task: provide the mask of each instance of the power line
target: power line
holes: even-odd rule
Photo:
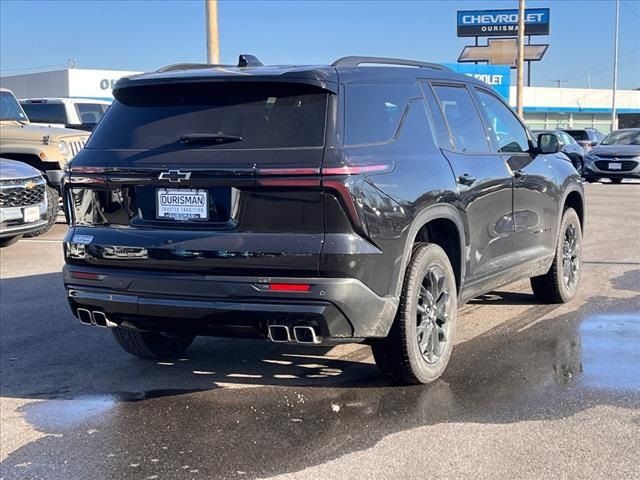
[[[14,72],[30,70],[36,70],[48,68],[62,67],[66,67],[66,65],[64,64],[57,64],[53,65],[47,65],[31,67],[20,68],[10,69],[1,69],[0,71],[3,72]]]
[[[559,79],[553,79],[549,81],[551,82],[555,82],[557,83],[557,87],[559,88],[561,87],[561,83],[567,83],[568,81],[569,80]]]

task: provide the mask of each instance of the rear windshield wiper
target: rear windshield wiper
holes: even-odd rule
[[[186,144],[201,143],[220,144],[237,142],[243,140],[243,136],[220,134],[222,133],[191,133],[183,135],[180,139],[180,142]]]

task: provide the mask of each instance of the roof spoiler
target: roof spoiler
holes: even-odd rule
[[[219,64],[197,63],[179,63],[166,66],[156,70],[156,73],[160,73],[173,71],[210,68],[221,67],[231,68],[232,67],[237,67],[241,68],[246,67],[256,67],[263,66],[263,64],[256,56],[249,54],[240,54],[237,65]]]

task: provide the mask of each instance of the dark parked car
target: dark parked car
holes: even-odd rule
[[[536,136],[545,133],[554,133],[559,136],[563,144],[562,151],[571,161],[577,171],[581,175],[583,174],[584,166],[584,159],[585,151],[572,136],[561,130],[534,130],[533,132]]]
[[[605,136],[598,130],[594,128],[586,128],[584,129],[563,129],[561,130],[567,133],[577,141],[579,145],[583,148],[586,153],[593,147],[602,141]]]
[[[602,178],[610,179],[614,183],[621,183],[624,178],[640,178],[640,128],[616,130],[612,132],[597,146],[590,151],[585,158],[585,171],[584,175],[586,180],[592,182]]]
[[[47,214],[46,181],[38,170],[24,163],[8,159],[0,158],[0,247],[8,246],[20,239],[23,235],[39,231],[47,225]]]
[[[139,357],[170,357],[183,354],[196,335],[249,336],[302,344],[371,343],[379,368],[399,383],[427,383],[439,377],[448,363],[454,341],[457,308],[466,301],[506,283],[530,277],[534,293],[543,302],[566,302],[574,296],[579,282],[582,230],[585,212],[583,189],[578,173],[561,153],[558,136],[545,133],[536,140],[511,109],[484,83],[435,64],[392,59],[345,57],[328,66],[263,66],[255,57],[242,55],[237,67],[178,65],[119,81],[114,89],[115,101],[72,164],[64,192],[71,225],[64,244],[65,258],[64,279],[71,309],[82,323],[110,327],[122,348]]]

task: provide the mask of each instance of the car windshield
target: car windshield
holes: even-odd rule
[[[27,121],[28,119],[26,115],[20,106],[13,94],[7,91],[2,91],[0,94],[0,120],[4,120]]]
[[[609,134],[601,143],[603,145],[640,145],[640,130],[621,130],[619,131],[615,131]]]

